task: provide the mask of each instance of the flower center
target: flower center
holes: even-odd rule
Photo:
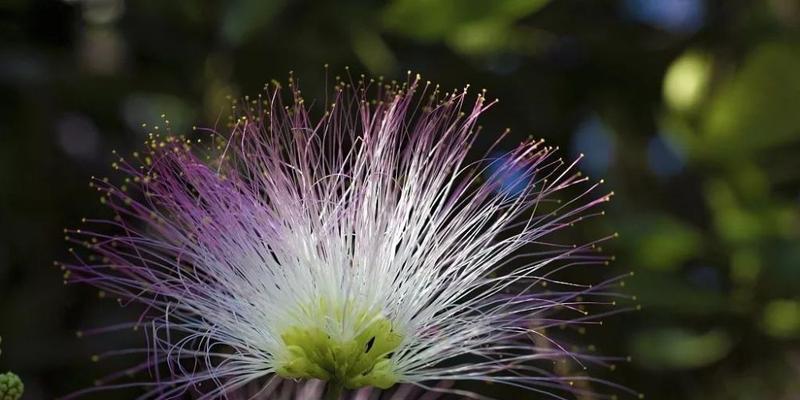
[[[384,389],[389,388],[397,382],[398,378],[393,370],[390,357],[393,350],[401,344],[403,337],[392,329],[391,322],[379,314],[368,316],[364,313],[358,313],[355,334],[348,338],[335,338],[325,329],[320,326],[305,327],[291,326],[280,335],[286,350],[278,358],[277,374],[285,378],[304,379],[314,378],[336,382],[349,389],[372,386]],[[341,327],[345,313],[340,309],[332,314]],[[320,304],[320,315],[331,318],[323,304]]]

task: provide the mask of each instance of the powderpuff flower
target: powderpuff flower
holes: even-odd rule
[[[588,217],[602,214],[598,207],[609,200],[611,193],[596,194],[598,186],[576,171],[577,161],[565,161],[541,141],[527,141],[499,156],[473,160],[467,154],[479,134],[478,117],[493,104],[482,92],[470,96],[468,89],[446,92],[411,75],[402,83],[337,80],[331,98],[322,106],[308,106],[291,78],[288,93],[277,83],[266,86],[263,95],[238,102],[225,134],[210,130],[187,137],[151,132],[146,151],[112,164],[127,176],[119,185],[102,178],[91,182],[116,215],[112,220],[85,220],[89,229],[69,230],[67,239],[90,249],[90,256],[75,252],[77,262],[63,264],[68,282],[91,284],[124,304],[141,303],[142,317],[129,325],[145,329],[148,341],[142,363],[100,382],[100,388],[144,386],[143,398],[175,398],[200,391],[202,399],[219,398],[253,382],[275,379],[326,381],[328,398],[338,398],[341,391],[367,387],[388,388],[400,383],[438,391],[435,382],[480,381],[510,385],[555,397],[588,391],[593,378],[568,371],[548,371],[547,365],[567,359],[581,366],[608,360],[577,353],[546,333],[551,327],[598,323],[586,308],[611,303],[604,288],[611,284],[583,285],[559,281],[554,274],[576,266],[608,263],[595,244],[607,238],[579,245],[558,243],[555,234]],[[149,369],[151,378],[140,382],[114,383],[115,377]],[[485,154],[496,154],[494,144]]]

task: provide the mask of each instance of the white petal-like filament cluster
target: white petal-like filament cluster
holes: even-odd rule
[[[558,282],[556,273],[578,265],[602,265],[610,259],[598,253],[594,242],[578,245],[553,243],[555,233],[600,212],[597,207],[610,199],[577,171],[541,141],[528,141],[498,156],[474,158],[469,150],[479,133],[478,116],[493,104],[481,93],[471,96],[467,89],[446,93],[411,76],[405,83],[337,82],[329,104],[308,107],[290,79],[291,101],[283,100],[280,85],[269,85],[263,95],[240,102],[226,134],[203,130],[190,137],[151,134],[147,152],[114,163],[128,175],[123,186],[99,179],[93,183],[117,215],[112,221],[88,220],[95,228],[70,231],[70,239],[91,248],[92,257],[78,256],[81,262],[65,265],[71,281],[89,283],[128,302],[144,303],[145,312],[135,324],[148,331],[147,361],[134,368],[155,370],[144,397],[170,398],[189,392],[210,399],[270,377],[347,380],[349,387],[407,382],[426,387],[437,381],[480,380],[518,386],[556,397],[589,389],[573,383],[591,378],[547,372],[540,362],[569,359],[579,364],[605,361],[576,354],[545,333],[550,327],[591,322],[585,307],[604,302],[591,296],[601,287]]]

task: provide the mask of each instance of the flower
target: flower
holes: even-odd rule
[[[69,282],[89,283],[127,303],[143,303],[145,311],[135,326],[148,328],[148,360],[128,373],[150,368],[154,376],[144,397],[170,398],[201,389],[204,398],[215,398],[260,379],[272,377],[301,380],[317,379],[329,382],[330,392],[367,387],[389,388],[400,382],[429,388],[430,382],[475,380],[512,385],[544,394],[584,391],[588,376],[547,372],[541,364],[570,359],[581,365],[608,361],[571,351],[545,333],[551,327],[592,323],[587,307],[612,301],[592,299],[615,280],[594,286],[558,281],[554,274],[578,265],[605,264],[610,258],[599,253],[596,244],[609,237],[581,245],[554,243],[554,234],[588,217],[602,215],[598,209],[612,194],[595,194],[598,186],[576,171],[577,161],[566,162],[541,141],[528,141],[498,156],[470,162],[467,154],[479,134],[478,117],[493,104],[481,91],[470,104],[468,88],[447,93],[410,75],[406,83],[338,80],[321,116],[316,117],[290,78],[291,101],[286,104],[280,84],[267,85],[264,95],[238,102],[227,133],[199,130],[211,139],[159,134],[156,126],[147,143],[148,152],[112,164],[128,176],[119,186],[104,178],[91,182],[116,215],[113,220],[84,220],[94,228],[67,231],[69,240],[91,249],[90,259],[75,253],[79,261],[63,265]],[[116,387],[103,380],[100,387]]]

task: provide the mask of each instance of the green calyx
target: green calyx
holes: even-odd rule
[[[0,375],[0,400],[17,400],[21,398],[24,390],[24,386],[21,380],[15,373],[8,372]]]
[[[358,318],[365,326],[355,330],[360,333],[349,339],[334,338],[321,327],[289,327],[281,335],[286,350],[278,358],[277,374],[285,378],[296,379],[308,379],[315,378],[330,381],[350,389],[373,386],[384,389],[389,388],[397,382],[398,378],[393,369],[390,353],[401,344],[403,337],[393,330],[390,321],[380,315],[368,318],[361,312]],[[334,313],[341,324],[343,314],[340,310]],[[325,311],[327,307],[321,306],[321,311]]]

